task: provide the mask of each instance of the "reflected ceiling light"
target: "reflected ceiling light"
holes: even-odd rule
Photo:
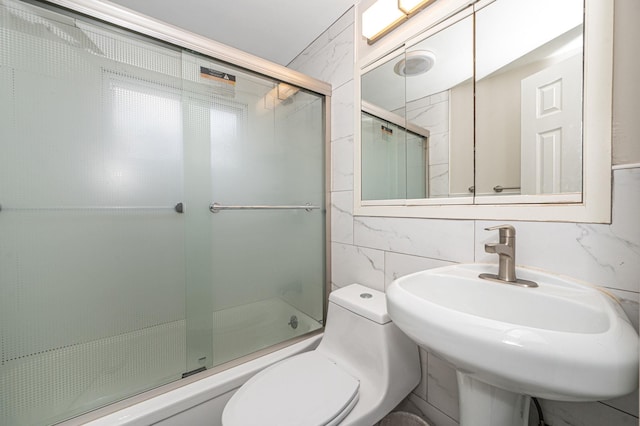
[[[289,85],[285,83],[279,83],[276,88],[277,90],[277,97],[278,99],[283,101],[288,99],[294,95],[299,91],[299,88]]]
[[[416,13],[434,1],[435,0],[398,0],[398,8],[406,14],[411,15]]]
[[[435,65],[436,57],[433,52],[426,50],[414,50],[406,53],[404,58],[399,61],[394,67],[394,72],[401,76],[415,76],[423,74],[427,72]]]
[[[293,102],[293,96],[301,90],[299,88],[285,83],[278,83],[265,95],[264,100],[264,107],[270,110],[274,109],[277,105],[281,104],[288,104]]]
[[[398,8],[398,0],[378,0],[363,12],[362,17],[362,33],[367,39],[369,44],[371,44],[403,22],[407,19],[407,15]]]

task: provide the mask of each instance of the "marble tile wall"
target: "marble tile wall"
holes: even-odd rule
[[[495,240],[495,233],[484,231],[486,227],[497,223],[489,221],[474,221],[365,217],[353,217],[354,84],[354,9],[348,12],[293,61],[289,67],[333,84],[331,136],[331,209],[332,287],[337,288],[355,282],[383,291],[396,277],[420,270],[461,262],[497,262],[483,251],[483,243]],[[640,166],[613,170],[613,223],[609,225],[565,223],[511,222],[518,231],[518,263],[572,276],[608,288],[620,298],[629,317],[637,328],[639,315],[640,281]],[[458,424],[458,400],[455,372],[445,361],[421,349],[422,381],[399,408],[415,412],[429,419],[432,426],[452,426]],[[611,401],[587,403],[541,401],[546,422],[556,426],[638,425],[638,391],[631,395]],[[533,408],[531,425],[536,421]]]
[[[428,149],[429,157],[429,197],[445,196],[449,195],[449,92],[445,91],[407,103],[406,110],[407,119],[412,123],[430,130]]]

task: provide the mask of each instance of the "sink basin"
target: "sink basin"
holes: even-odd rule
[[[479,382],[469,388],[487,385],[518,395],[525,395],[565,401],[591,401],[613,398],[632,392],[638,385],[638,335],[614,297],[588,284],[528,268],[516,268],[517,277],[537,282],[538,288],[527,288],[477,278],[480,273],[496,273],[498,265],[482,264],[462,264],[418,272],[395,280],[387,290],[388,312],[395,324],[420,345],[447,360],[457,368],[459,385],[468,379]],[[465,402],[461,400],[461,411]]]

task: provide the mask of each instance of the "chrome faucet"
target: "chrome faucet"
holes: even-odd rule
[[[500,225],[484,229],[488,231],[499,230],[499,243],[489,243],[485,244],[485,252],[497,254],[499,255],[499,271],[497,276],[500,281],[516,282],[515,263],[515,237],[516,233],[514,227],[510,225]]]
[[[499,267],[497,275],[484,273],[479,275],[480,278],[500,282],[518,285],[526,287],[535,287],[539,286],[534,282],[516,278],[515,264],[516,232],[514,227],[510,225],[499,225],[494,227],[484,228],[489,231],[499,230],[499,243],[489,243],[485,244],[485,252],[499,254]]]

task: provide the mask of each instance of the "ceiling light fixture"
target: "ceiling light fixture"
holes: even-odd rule
[[[427,6],[435,0],[398,0],[398,8],[406,14],[410,16],[418,12]]]
[[[362,13],[362,35],[367,38],[368,43],[372,44],[379,39],[434,1],[435,0],[377,0]]]
[[[367,38],[369,45],[390,31],[407,19],[407,15],[398,8],[398,0],[378,0],[363,12],[362,17],[362,34]]]

